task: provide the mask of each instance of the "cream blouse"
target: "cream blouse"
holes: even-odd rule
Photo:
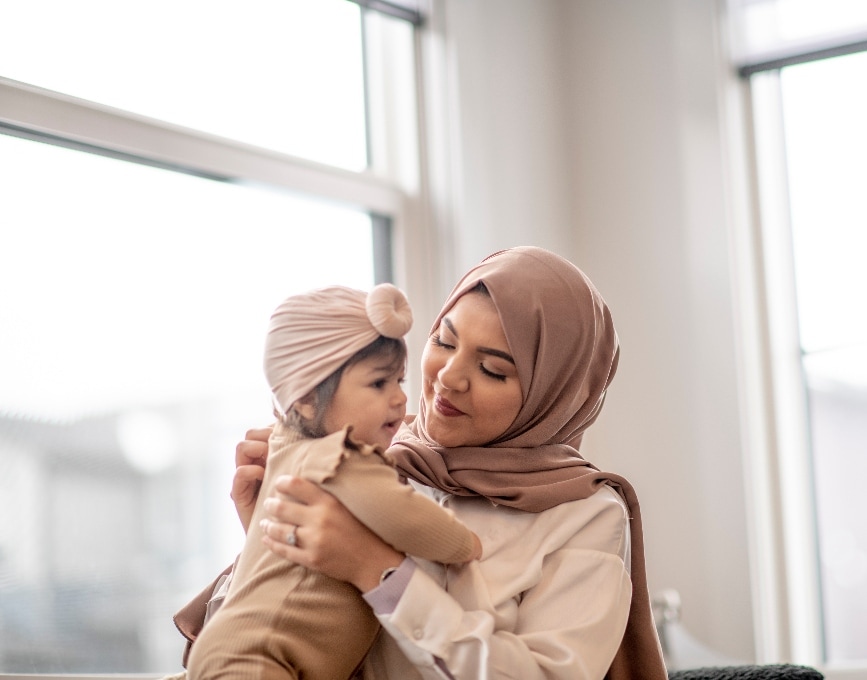
[[[412,483],[419,490],[453,511],[483,542],[483,559],[460,566],[446,566],[421,560],[391,587],[406,585],[402,592],[388,593],[390,579],[365,596],[384,628],[366,661],[361,676],[364,680],[459,679],[474,680],[556,678],[567,680],[603,680],[619,645],[627,622],[632,589],[629,571],[629,520],[625,504],[615,491],[604,485],[588,499],[567,502],[537,514],[495,505],[481,497],[458,497]]]

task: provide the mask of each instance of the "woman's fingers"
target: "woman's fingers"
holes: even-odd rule
[[[303,478],[287,475],[282,475],[276,478],[274,488],[280,495],[287,496],[291,499],[306,505],[311,505],[316,503],[325,502],[334,497],[316,484]]]
[[[259,524],[263,532],[263,542],[273,552],[284,558],[300,564],[304,564],[303,544],[298,525],[287,524],[266,519],[262,519]],[[294,545],[290,545],[289,536],[294,536]]]
[[[273,427],[248,430],[245,436],[245,440],[237,444],[235,455],[236,472],[234,477],[230,494],[235,506],[244,531],[248,531],[253,512],[263,478],[268,455],[268,441]]]
[[[283,542],[290,546],[290,541],[286,540],[291,533],[295,536],[295,547],[300,547],[301,540],[298,534],[298,525],[295,525],[287,523],[277,522],[267,518],[260,519],[259,525],[262,530],[264,535],[272,538],[276,541]]]
[[[260,521],[265,545],[274,553],[309,568],[316,560],[315,548],[319,543],[321,522],[317,521],[322,515],[308,504],[329,499],[335,500],[331,495],[323,491],[314,483],[304,479],[284,475],[276,478],[272,495],[266,498],[263,505],[267,517]]]
[[[358,521],[348,513],[336,498],[313,482],[300,477],[281,475],[275,481],[273,489],[263,503],[267,519],[280,524],[307,527],[315,543],[318,544],[322,533],[329,530],[335,519],[340,520],[344,514],[349,516],[353,522]]]
[[[243,441],[238,443],[236,447],[235,459],[236,467],[253,464],[265,467],[268,454],[268,440],[272,431],[272,427],[248,430]]]
[[[327,512],[326,505],[330,500],[336,502],[333,496],[323,491],[314,483],[304,479],[285,476],[276,478],[273,489],[269,491],[270,495],[264,500],[263,506],[267,519],[274,523],[286,525],[314,525],[319,526],[322,515]]]
[[[232,486],[232,497],[237,501],[242,497],[251,493],[252,489],[258,490],[264,477],[265,472],[264,468],[258,465],[252,464],[236,468]],[[253,493],[253,499],[255,502],[255,493]]]
[[[264,428],[256,428],[246,431],[245,440],[254,441],[259,441],[267,443],[273,430],[273,424]]]
[[[233,478],[232,489],[230,495],[235,505],[240,520],[245,532],[248,530],[265,471],[264,467],[254,464],[238,467]]]
[[[312,482],[301,478],[282,476],[275,480],[276,491],[264,501],[266,517],[261,524],[264,534],[264,542],[274,553],[337,579],[352,583],[364,592],[377,585],[379,577],[385,567],[395,566],[401,562],[404,556],[379,538],[353,516],[335,497]],[[286,540],[293,535],[295,540]]]

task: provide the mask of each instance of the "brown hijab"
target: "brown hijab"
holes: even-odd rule
[[[665,680],[667,676],[652,616],[647,588],[640,512],[636,495],[630,484],[618,475],[602,472],[580,456],[578,450],[584,431],[597,419],[619,360],[619,343],[607,305],[589,279],[575,266],[556,254],[537,247],[519,247],[492,254],[465,275],[450,294],[432,327],[432,333],[457,300],[480,282],[485,285],[498,312],[517,370],[524,400],[514,423],[497,439],[482,447],[441,447],[426,432],[423,406],[407,433],[388,450],[400,472],[424,484],[461,496],[484,496],[493,502],[531,512],[540,512],[565,502],[588,498],[603,484],[610,484],[626,501],[631,515],[631,572],[633,595],[626,632],[607,677],[613,680],[641,678]]]

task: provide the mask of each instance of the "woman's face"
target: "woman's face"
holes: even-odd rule
[[[435,442],[446,447],[486,445],[499,437],[514,421],[522,405],[522,394],[516,368],[496,309],[491,299],[485,293],[473,292],[462,296],[445,316],[427,342],[422,360],[424,410],[427,433]]]

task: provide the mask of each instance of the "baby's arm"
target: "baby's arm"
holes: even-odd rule
[[[322,483],[321,487],[336,497],[360,521],[397,550],[425,559],[445,563],[462,563],[481,557],[481,545],[477,536],[456,518],[451,511],[441,507],[432,500],[399,481],[396,471],[378,456],[354,453],[341,462],[335,476]]]

